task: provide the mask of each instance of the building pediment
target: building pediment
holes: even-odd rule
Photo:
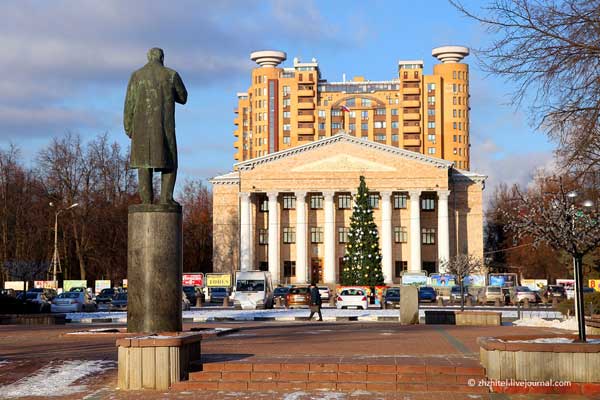
[[[339,154],[327,158],[305,164],[292,168],[292,172],[321,172],[325,171],[332,172],[393,172],[398,170],[395,167],[346,154]]]

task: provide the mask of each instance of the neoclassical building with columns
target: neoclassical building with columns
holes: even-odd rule
[[[213,272],[233,272],[241,270],[269,270],[275,283],[306,283],[312,280],[333,285],[339,281],[353,206],[353,197],[356,193],[360,175],[365,176],[374,218],[379,230],[383,274],[386,284],[398,283],[403,272],[444,272],[442,262],[461,252],[483,257],[483,221],[482,194],[486,176],[457,169],[449,161],[355,137],[342,132],[330,137],[234,164],[234,171],[211,179],[213,186]]]

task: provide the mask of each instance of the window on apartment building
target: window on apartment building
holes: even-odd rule
[[[361,101],[361,105],[364,106],[371,106],[371,100],[367,98],[362,98]]]
[[[394,229],[394,242],[397,243],[406,243],[408,234],[407,233],[407,227],[403,226],[395,226]]]
[[[397,121],[392,121],[391,124],[391,128],[398,128],[399,126],[399,122]]]
[[[355,131],[356,129],[356,124],[354,123],[350,123],[349,126],[349,130],[351,131]]]
[[[285,96],[290,94],[290,86],[284,85],[282,91],[283,91],[283,95]]]
[[[462,135],[458,135],[458,142],[461,143],[462,143]]]
[[[291,129],[291,125],[289,124],[284,124],[283,127],[283,131],[290,131]]]
[[[382,134],[379,134],[375,135],[375,140],[380,141],[385,141],[386,139],[386,135]]]
[[[405,71],[403,73],[403,79],[408,79],[408,73],[409,72]]]
[[[457,142],[457,135],[453,135],[453,142]]]
[[[312,227],[310,228],[311,232],[311,243],[315,244],[316,243],[322,243],[323,241],[323,228],[321,227]]]
[[[428,154],[432,155],[436,154],[436,148],[434,147],[428,147]]]
[[[436,89],[436,84],[434,83],[428,83],[427,86],[428,91],[430,92]]]
[[[283,209],[295,209],[296,199],[294,195],[290,194],[285,194],[282,199],[283,201]]]
[[[334,129],[340,129],[342,128],[342,124],[338,122],[335,122],[331,123],[331,128]]]
[[[333,109],[331,112],[331,116],[333,117],[340,116],[342,115],[342,111],[339,109]]]
[[[426,197],[421,199],[421,209],[424,211],[431,211],[435,210],[435,199]]]
[[[379,207],[379,195],[377,194],[369,194],[368,198],[369,202],[370,205],[372,209],[378,209]]]
[[[453,148],[453,154],[456,155],[457,155],[457,148]]]
[[[349,228],[345,227],[339,227],[338,230],[338,242],[341,244],[348,243],[348,236]]]
[[[398,114],[398,109],[394,108],[395,109],[391,109],[391,115],[393,116],[397,116]]]
[[[356,116],[356,112],[354,111],[350,111],[349,113],[349,117],[351,118],[355,118]]]
[[[284,270],[284,277],[287,278],[295,277],[296,275],[296,266],[295,261],[285,261],[283,262]]]
[[[430,121],[427,123],[427,127],[430,129],[435,129],[435,122],[431,121]]]
[[[431,142],[435,143],[436,139],[436,135],[434,134],[428,134],[428,140]]]
[[[462,156],[462,148],[458,148],[458,152],[459,156]]]
[[[396,278],[400,278],[401,277],[403,272],[406,271],[407,271],[407,261],[395,261],[395,276]]]
[[[419,75],[418,71],[414,71],[413,75],[414,79],[418,79],[419,77]]]
[[[324,139],[325,137],[325,135],[319,135],[318,138],[318,140]]]
[[[453,79],[457,79],[457,71],[453,71],[453,75],[452,73],[453,76]]]
[[[435,96],[428,96],[428,104],[430,105],[434,105],[435,103]]]
[[[386,128],[386,121],[375,121],[374,124],[374,128],[378,128],[376,129],[382,128]]]
[[[462,122],[459,122],[458,125],[458,130],[462,130]]]
[[[356,100],[355,98],[351,98],[346,100],[346,106],[349,107],[354,107],[356,104]]]
[[[422,244],[427,245],[434,245],[435,243],[435,228],[423,228],[422,231]]]
[[[262,245],[267,245],[268,243],[268,229],[260,228],[259,231],[259,244]]]
[[[290,136],[283,136],[283,144],[291,144],[291,140]]]
[[[394,204],[394,208],[397,209],[406,209],[407,207],[407,202],[408,198],[407,194],[395,194],[393,197]]]
[[[456,105],[457,103],[457,98],[455,97],[453,97],[453,105]]]
[[[457,117],[457,110],[455,109],[453,109],[453,117]]]
[[[326,118],[326,111],[324,110],[319,110],[318,113],[318,117],[321,118]]]
[[[458,97],[458,104],[461,105],[462,103],[462,98],[460,97]]]
[[[394,142],[398,142],[399,140],[399,135],[397,134],[392,134],[391,137],[391,141]]]
[[[452,125],[453,129],[457,129],[457,122],[453,122]]]
[[[376,111],[376,115],[380,115],[385,116],[386,114],[386,109],[384,108],[377,108]]]
[[[368,119],[368,112],[367,110],[363,110],[362,112],[361,110],[361,119],[366,120],[364,119]]]
[[[291,99],[284,99],[282,103],[283,107],[287,107],[291,105]]]
[[[283,227],[282,231],[283,233],[283,243],[286,244],[290,244],[295,243],[295,228],[293,227]]]
[[[342,194],[338,196],[338,208],[341,209],[350,209],[352,204],[352,195]]]
[[[457,91],[457,84],[453,84],[453,92],[456,93]]]
[[[291,116],[291,112],[289,111],[284,111],[283,114],[283,118],[290,118]]]
[[[310,196],[310,208],[313,209],[322,209],[323,207],[323,196],[321,195],[315,194]]]
[[[367,131],[368,129],[368,123],[362,123],[361,126],[361,130],[363,131]]]
[[[326,124],[324,123],[319,123],[318,125],[318,129],[321,130],[325,130],[326,128]]]
[[[435,109],[428,109],[427,112],[428,116],[435,116]]]
[[[268,199],[267,197],[263,197],[263,198],[259,200],[259,211],[264,212],[268,212],[269,207],[268,206]]]

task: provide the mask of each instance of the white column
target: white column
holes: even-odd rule
[[[324,209],[325,217],[324,238],[325,256],[324,265],[324,283],[335,283],[336,258],[335,227],[335,217],[334,196],[334,192],[323,192],[324,200]]]
[[[240,271],[247,271],[252,269],[252,257],[253,235],[251,213],[251,193],[239,193],[240,201]]]
[[[438,258],[439,272],[444,273],[446,272],[442,265],[443,261],[448,261],[450,257],[449,240],[449,227],[448,204],[448,198],[450,191],[448,190],[437,190],[438,198],[438,211],[437,209],[438,217]]]
[[[279,221],[278,192],[269,192],[268,194],[268,268],[272,278],[273,283],[279,283],[280,277],[280,244]]]
[[[421,238],[420,215],[420,197],[421,191],[417,190],[409,191],[410,201],[410,228],[409,232],[410,238],[410,260],[408,266],[408,272],[419,272],[422,270],[421,255]]]
[[[296,283],[306,283],[307,281],[308,270],[307,257],[307,229],[306,206],[306,192],[295,192],[296,202]]]
[[[392,243],[392,221],[391,192],[387,191],[388,192],[380,192],[381,200],[381,230],[380,228],[382,251],[382,270],[385,284],[393,284],[393,266]]]

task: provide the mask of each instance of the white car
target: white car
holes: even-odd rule
[[[362,288],[344,288],[340,293],[337,298],[337,308],[341,309],[353,307],[360,308],[364,310],[368,309],[368,301],[365,290]]]
[[[96,311],[97,309],[96,303],[92,302],[85,292],[65,292],[53,299],[51,306],[51,312],[75,312]]]
[[[325,302],[329,301],[330,297],[330,291],[329,287],[325,286],[318,286],[318,289],[320,293],[322,302]]]

